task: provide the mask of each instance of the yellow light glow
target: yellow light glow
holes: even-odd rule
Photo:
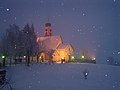
[[[41,55],[39,58],[41,59]]]
[[[61,64],[61,61],[56,61],[57,64]]]
[[[64,59],[64,57],[60,58],[63,59]]]
[[[71,59],[75,59],[75,57],[73,56],[71,56]]]
[[[86,57],[82,56],[82,60],[83,59]]]

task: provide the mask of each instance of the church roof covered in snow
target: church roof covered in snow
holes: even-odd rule
[[[46,47],[50,49],[55,49],[62,43],[62,39],[61,36],[50,36],[44,37],[46,36],[42,37],[38,37],[37,40],[38,43],[41,43]]]
[[[65,49],[71,44],[60,44],[57,49],[60,50]]]

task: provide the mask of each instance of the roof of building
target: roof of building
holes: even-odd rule
[[[48,27],[46,26],[51,26],[51,23],[46,23],[45,26]]]
[[[58,50],[66,49],[66,48],[70,47],[74,48],[70,45],[72,44],[67,43],[69,44],[60,44],[57,49]]]
[[[59,50],[61,49],[65,49],[71,44],[60,44],[57,49]]]
[[[46,36],[42,37],[38,37],[37,40],[38,43],[43,43],[41,44],[46,45],[44,46],[50,49],[55,49],[62,43],[62,39],[61,36]]]

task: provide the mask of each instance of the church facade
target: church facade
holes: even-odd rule
[[[37,37],[37,41],[39,46],[39,55],[41,60],[44,61],[49,61],[51,60],[55,62],[61,62],[61,60],[65,60],[63,61],[68,62],[74,54],[74,50],[71,44],[67,43],[69,44],[64,44],[62,40],[62,37],[59,35],[56,36],[52,35],[52,32],[51,23],[46,23],[44,27],[44,36]]]

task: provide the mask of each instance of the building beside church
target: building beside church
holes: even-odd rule
[[[44,27],[44,36],[37,37],[37,41],[39,46],[39,55],[41,60],[44,61],[49,61],[51,60],[57,62],[61,62],[61,60],[65,60],[63,61],[67,62],[72,59],[70,58],[73,57],[74,53],[74,50],[71,44],[67,43],[69,44],[64,44],[62,40],[62,37],[59,35],[56,36],[52,35],[52,32],[51,23],[46,23]]]

